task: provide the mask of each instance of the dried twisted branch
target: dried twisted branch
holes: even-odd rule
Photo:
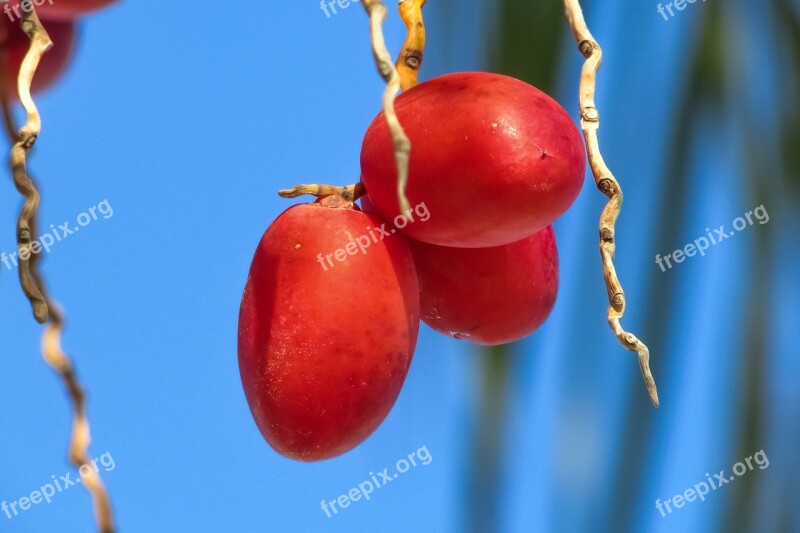
[[[321,184],[301,185],[297,185],[288,189],[280,190],[278,194],[283,198],[295,198],[304,195],[312,195],[318,198],[323,198],[329,196],[340,196],[349,201],[354,202],[367,192],[362,182],[346,186],[334,186]]]
[[[31,83],[41,57],[53,45],[34,10],[23,18],[22,27],[31,39],[31,45],[22,63],[18,80],[18,89],[21,102],[26,111],[27,119],[25,126],[17,132],[15,126],[9,97],[3,89],[0,93],[4,125],[9,138],[13,143],[11,163],[15,184],[26,200],[18,223],[19,264],[21,284],[32,303],[37,321],[46,323],[42,339],[42,352],[45,360],[61,378],[70,397],[74,413],[73,426],[69,447],[69,461],[78,468],[86,466],[82,471],[82,484],[92,497],[97,527],[103,533],[113,533],[115,529],[110,499],[106,490],[88,455],[88,450],[91,440],[90,427],[85,407],[86,397],[69,358],[61,348],[61,334],[63,327],[63,317],[59,308],[49,297],[38,269],[39,254],[31,254],[30,247],[32,236],[37,234],[37,211],[39,196],[35,182],[28,174],[26,164],[27,155],[40,133],[41,121],[30,92]],[[23,275],[23,260],[26,266]],[[23,256],[23,246],[27,253]]]
[[[39,201],[39,192],[27,174],[26,163],[27,155],[35,143],[41,130],[41,119],[30,92],[32,80],[43,54],[51,48],[53,44],[47,32],[42,25],[34,9],[23,14],[21,26],[30,39],[31,44],[22,62],[18,79],[18,87],[19,99],[26,112],[26,122],[17,135],[11,153],[11,162],[13,177],[17,190],[24,196],[25,200],[18,219],[17,232],[19,263],[19,276],[21,285],[32,306],[35,319],[40,323],[45,323],[48,318],[48,308],[40,287],[38,286],[30,264],[31,252],[30,247],[32,240],[31,221],[37,212]]]
[[[382,29],[382,25],[388,14],[386,7],[381,0],[362,0],[363,5],[369,16],[372,48],[377,68],[380,74],[386,83],[386,87],[383,97],[383,111],[392,138],[397,166],[397,189],[399,204],[402,213],[411,208],[405,193],[408,176],[408,172],[411,144],[400,123],[394,108],[394,98],[401,88],[400,77],[386,46]]]
[[[605,163],[600,151],[597,133],[600,125],[599,113],[595,104],[596,76],[602,61],[602,50],[589,31],[583,15],[579,0],[564,0],[566,15],[580,51],[586,59],[582,69],[579,93],[582,129],[586,140],[588,158],[597,188],[610,198],[600,217],[600,250],[605,281],[609,299],[608,322],[617,339],[625,348],[638,354],[639,366],[652,402],[658,408],[659,402],[656,385],[649,364],[649,350],[646,345],[631,333],[625,331],[621,324],[626,305],[624,293],[613,263],[615,252],[615,224],[620,212],[623,199],[621,187]]]
[[[396,66],[400,79],[401,86],[404,91],[418,85],[418,73],[421,68],[426,41],[426,34],[422,12],[422,8],[428,0],[400,0],[399,5],[400,15],[407,28],[407,37],[396,62]]]
[[[76,468],[87,467],[81,470],[82,484],[91,495],[93,502],[94,513],[98,529],[101,533],[111,533],[115,531],[110,498],[98,472],[93,467],[88,451],[91,441],[90,427],[86,407],[86,394],[77,376],[69,356],[61,349],[61,335],[64,325],[62,312],[49,296],[37,269],[33,268],[33,276],[41,289],[49,310],[49,320],[44,329],[41,346],[43,357],[48,364],[60,377],[69,395],[73,408],[73,424],[69,447],[69,460]],[[33,267],[40,257],[36,254],[31,261]],[[36,228],[36,222],[34,218],[32,227]]]

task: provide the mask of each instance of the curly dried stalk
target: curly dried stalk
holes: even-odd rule
[[[20,283],[32,306],[35,319],[41,324],[48,320],[48,309],[40,287],[36,284],[30,263],[30,246],[32,241],[31,220],[38,208],[39,200],[39,193],[32,181],[27,175],[26,162],[27,155],[35,143],[41,130],[41,119],[30,93],[32,79],[43,54],[51,48],[53,43],[40,21],[34,9],[23,14],[21,26],[30,39],[31,44],[22,62],[18,79],[18,91],[20,100],[26,112],[26,122],[16,137],[11,153],[11,162],[13,177],[17,190],[26,198],[18,219],[17,232],[19,263],[18,261]]]
[[[422,12],[422,7],[426,4],[426,0],[400,0],[399,5],[400,15],[407,28],[407,36],[397,60],[396,66],[400,79],[401,86],[404,91],[418,85],[418,74],[422,63],[426,41],[426,34]]]
[[[109,495],[98,473],[93,467],[88,452],[91,441],[90,427],[85,405],[86,396],[73,367],[71,360],[61,347],[61,333],[63,329],[63,316],[58,306],[51,300],[37,271],[34,270],[34,275],[42,290],[49,309],[49,321],[45,326],[41,346],[43,357],[48,364],[61,378],[73,404],[73,425],[69,448],[69,460],[77,468],[85,467],[90,472],[87,476],[81,472],[82,484],[92,497],[95,517],[98,529],[101,533],[113,533],[115,529]],[[37,263],[38,255],[32,259],[32,263]]]
[[[596,85],[596,76],[602,61],[602,50],[591,34],[587,26],[578,0],[564,0],[566,15],[581,52],[586,58],[581,75],[579,95],[581,115],[581,124],[586,141],[588,158],[597,188],[610,198],[600,217],[600,247],[604,276],[609,298],[608,322],[618,340],[625,348],[638,354],[639,366],[652,402],[658,408],[659,402],[656,385],[649,366],[649,348],[634,335],[624,330],[620,322],[624,314],[626,303],[624,293],[613,263],[615,252],[615,224],[621,208],[623,197],[621,187],[605,163],[600,151],[597,133],[600,125],[599,113],[594,100]]]
[[[113,533],[115,528],[109,495],[98,473],[93,467],[88,452],[91,441],[90,427],[85,405],[85,393],[76,375],[70,359],[61,348],[61,334],[63,327],[63,318],[57,306],[48,298],[50,313],[49,322],[46,324],[42,339],[42,353],[45,360],[60,376],[68,392],[73,405],[74,416],[69,451],[70,462],[77,468],[87,465],[82,471],[82,484],[92,496],[95,517],[98,529],[103,533]],[[83,475],[84,470],[90,471],[89,475]]]
[[[88,455],[88,448],[91,441],[90,428],[85,407],[85,395],[68,356],[61,349],[60,342],[63,320],[61,312],[49,297],[37,267],[39,255],[30,253],[31,237],[37,233],[37,221],[38,191],[34,181],[27,173],[26,158],[40,131],[40,118],[30,93],[30,86],[41,56],[53,45],[34,10],[23,18],[23,29],[31,39],[31,46],[21,66],[18,82],[19,96],[27,115],[27,123],[17,134],[9,98],[4,90],[0,91],[5,129],[14,145],[12,152],[12,170],[17,188],[26,197],[19,224],[25,229],[27,240],[19,238],[20,251],[24,245],[27,252],[25,261],[26,271],[23,279],[23,258],[20,252],[19,268],[23,289],[32,301],[37,322],[47,322],[42,338],[42,351],[44,359],[60,376],[68,392],[73,405],[74,419],[69,448],[69,461],[78,468],[85,466],[90,473],[82,477],[82,484],[92,496],[98,530],[104,533],[114,533],[113,515],[108,494]],[[41,315],[36,313],[37,308],[44,308],[43,321]],[[31,288],[35,290],[35,301],[28,292]],[[18,236],[23,234],[18,225]]]
[[[85,394],[76,375],[69,358],[60,348],[60,338],[63,327],[63,316],[57,305],[50,299],[38,270],[37,265],[40,255],[34,253],[30,260],[32,281],[40,288],[42,296],[49,310],[48,319],[42,338],[42,351],[43,357],[50,367],[59,374],[69,394],[73,407],[74,415],[73,428],[69,448],[69,458],[71,463],[78,468],[86,464],[91,473],[83,478],[83,484],[92,496],[94,503],[94,511],[99,530],[103,533],[114,533],[113,518],[109,497],[98,473],[94,471],[88,453],[88,448],[91,440],[89,423],[85,408]],[[13,124],[8,98],[2,100],[4,120]],[[30,220],[30,227],[34,234],[37,232],[36,214]],[[14,134],[15,128],[11,128],[10,133]]]
[[[363,183],[360,182],[355,184],[343,187],[320,184],[306,185],[298,185],[288,189],[280,190],[278,194],[284,198],[295,198],[304,195],[312,195],[318,198],[323,198],[329,196],[340,196],[349,201],[354,202],[366,193]]]
[[[397,190],[400,209],[403,213],[411,208],[405,193],[408,176],[408,172],[411,144],[402,127],[396,114],[394,106],[394,99],[401,87],[400,82],[400,77],[386,46],[382,30],[382,25],[388,14],[386,7],[380,0],[361,0],[369,16],[372,47],[377,69],[387,85],[383,97],[383,110],[392,139],[394,147],[397,166]]]

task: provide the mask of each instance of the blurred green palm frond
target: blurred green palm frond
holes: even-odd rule
[[[735,46],[742,46],[742,20],[748,20],[744,1],[727,3],[710,2],[690,20],[681,23],[696,24],[690,54],[685,57],[686,85],[674,88],[681,94],[675,111],[665,168],[652,171],[670,177],[669,194],[681,203],[691,196],[689,146],[703,116],[721,119],[724,113],[739,113],[749,133],[751,123],[746,110],[730,105],[730,99],[749,91],[747,74],[733,75],[742,60]],[[756,135],[745,137],[741,152],[750,202],[779,204],[780,193],[764,175],[770,174],[796,195],[800,193],[800,13],[791,0],[770,0],[762,5],[774,19],[774,39],[788,61],[781,61],[780,79],[776,82],[781,102],[764,102],[764,106],[779,106],[775,135],[780,161],[766,160],[764,154],[771,152]],[[561,1],[499,0],[496,17],[486,29],[490,42],[489,69],[524,80],[553,95],[567,29]],[[467,495],[465,530],[487,532],[498,530],[501,458],[515,349],[514,345],[482,350],[482,390],[474,454]],[[746,340],[739,353],[745,379],[737,391],[739,405],[744,406],[734,448],[736,457],[748,457],[765,438],[763,425],[766,389],[765,359],[770,331],[769,276],[754,276],[747,289],[749,319]],[[651,434],[646,421],[650,406],[631,398],[626,430],[619,455],[630,463],[609,491],[611,515],[617,517],[614,526],[630,531],[640,502],[629,495],[640,493],[646,481],[646,452]],[[670,331],[664,309],[672,308],[680,293],[675,277],[647,285],[647,301],[663,302],[647,316],[646,336],[654,353],[666,353]],[[719,527],[731,531],[755,523],[757,480],[754,476],[732,486]],[[655,207],[651,233],[659,243],[680,248],[681,231],[676,231],[674,213],[684,207],[674,204]],[[755,253],[748,260],[756,272],[771,272],[776,248],[775,227],[768,225],[752,235]],[[621,3],[608,3],[602,9],[624,9]],[[653,362],[656,375],[663,375],[658,366],[666,363],[657,360]],[[757,31],[744,25],[745,31]]]

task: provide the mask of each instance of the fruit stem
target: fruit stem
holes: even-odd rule
[[[595,104],[596,76],[602,62],[602,50],[591,34],[585,21],[579,0],[564,0],[565,12],[579,49],[586,59],[582,68],[579,91],[579,100],[582,129],[584,133],[588,158],[597,188],[610,199],[602,212],[599,225],[600,233],[600,250],[605,281],[609,298],[608,323],[618,340],[625,348],[638,354],[639,365],[652,403],[658,408],[659,402],[656,384],[649,366],[650,355],[647,346],[634,335],[624,330],[621,325],[621,320],[624,315],[626,304],[624,293],[613,263],[615,252],[615,224],[620,212],[623,199],[622,189],[605,162],[600,151],[597,131],[600,125],[599,113]]]
[[[397,171],[397,192],[400,211],[405,212],[409,210],[410,206],[405,193],[408,176],[408,172],[411,144],[400,123],[395,111],[394,102],[395,97],[401,87],[399,74],[393,63],[385,42],[382,29],[382,25],[388,14],[386,7],[381,0],[362,0],[363,5],[369,17],[370,23],[370,31],[373,53],[378,71],[386,83],[382,104],[384,114],[393,142]]]
[[[27,173],[26,164],[27,156],[35,143],[41,131],[41,118],[31,95],[31,86],[32,80],[43,54],[49,50],[53,44],[47,32],[42,25],[35,11],[25,12],[21,22],[22,30],[28,35],[31,44],[21,64],[17,82],[19,99],[26,112],[26,123],[13,138],[13,146],[11,152],[11,165],[14,182],[17,189],[23,196],[25,200],[17,221],[17,235],[19,262],[19,278],[23,291],[31,303],[35,319],[40,323],[45,323],[49,317],[46,303],[30,265],[31,256],[30,247],[33,237],[31,229],[31,219],[35,217],[39,202],[39,192]]]
[[[41,129],[41,119],[31,95],[31,83],[42,56],[53,44],[33,8],[29,11],[23,10],[21,26],[30,39],[31,44],[22,62],[18,78],[19,100],[26,111],[26,124],[18,131],[14,123],[13,112],[9,96],[4,89],[0,94],[0,101],[5,129],[13,146],[11,153],[11,167],[15,184],[25,200],[17,225],[18,246],[21,253],[24,248],[27,253],[19,255],[19,274],[22,287],[32,304],[36,321],[46,323],[42,338],[42,354],[46,362],[61,378],[73,405],[73,424],[69,447],[69,460],[76,467],[91,466],[88,450],[91,439],[90,427],[85,407],[85,393],[77,377],[70,359],[61,349],[60,342],[63,320],[60,310],[49,297],[37,267],[39,254],[30,253],[31,238],[37,234],[37,209],[39,201],[39,194],[35,182],[27,172],[27,156],[37,139]],[[87,468],[91,473],[83,477],[83,485],[93,498],[95,516],[98,529],[103,533],[114,533],[113,515],[109,496],[95,468]]]
[[[346,200],[353,202],[357,200],[365,194],[366,190],[362,182],[346,186],[334,186],[321,184],[297,185],[288,189],[280,190],[278,194],[283,198],[295,198],[304,195],[312,195],[318,198],[324,198],[330,196],[340,196]]]
[[[418,74],[422,64],[426,40],[426,32],[422,12],[422,8],[428,0],[400,0],[399,5],[400,15],[407,28],[407,36],[396,63],[396,67],[400,77],[401,87],[404,91],[418,85]]]

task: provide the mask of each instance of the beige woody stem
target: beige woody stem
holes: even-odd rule
[[[31,302],[36,320],[45,325],[42,341],[42,353],[45,360],[61,378],[70,398],[74,411],[73,425],[69,446],[69,461],[80,469],[82,484],[92,496],[98,530],[103,533],[114,533],[113,514],[108,494],[88,455],[88,449],[91,441],[90,428],[85,406],[85,393],[77,377],[69,357],[62,350],[60,344],[63,319],[59,308],[49,297],[37,267],[38,255],[31,252],[32,240],[37,231],[37,213],[39,194],[35,182],[27,172],[27,156],[39,136],[41,128],[41,119],[31,95],[31,84],[39,63],[43,55],[53,44],[34,10],[24,13],[21,24],[31,43],[21,65],[18,80],[19,99],[26,112],[26,123],[17,133],[14,123],[9,95],[2,93],[2,108],[5,128],[13,143],[11,154],[11,166],[15,184],[25,201],[18,220],[17,229],[19,256],[19,274],[23,290]]]
[[[566,15],[580,50],[586,59],[582,69],[579,92],[581,123],[585,138],[588,158],[597,188],[607,196],[609,200],[600,217],[600,248],[604,277],[609,297],[608,322],[617,339],[625,348],[638,354],[639,366],[652,402],[658,408],[659,402],[656,384],[649,366],[650,355],[647,346],[635,336],[622,328],[621,320],[624,315],[626,304],[624,293],[613,263],[615,252],[615,223],[620,213],[623,197],[621,187],[605,163],[600,151],[597,132],[600,125],[599,113],[595,104],[596,77],[602,61],[602,50],[589,31],[583,15],[579,0],[564,0]]]
[[[400,123],[394,108],[394,99],[401,88],[400,77],[388,51],[383,34],[382,25],[387,16],[387,9],[380,0],[362,0],[365,9],[369,15],[373,53],[378,71],[386,83],[386,88],[383,95],[383,110],[393,143],[397,168],[397,192],[400,211],[405,213],[410,207],[405,192],[407,183],[411,144]]]

